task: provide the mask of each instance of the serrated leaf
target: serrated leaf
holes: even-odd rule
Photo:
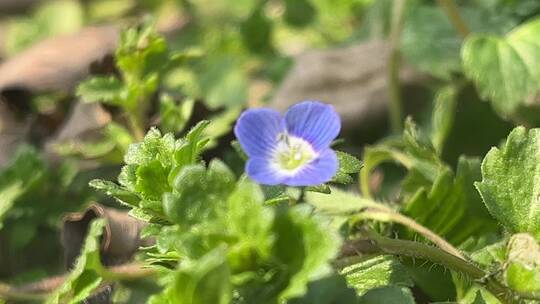
[[[504,37],[482,34],[472,34],[466,40],[462,49],[463,66],[466,74],[474,83],[483,97],[491,100],[495,109],[503,115],[512,117],[516,115],[520,107],[528,105],[529,99],[540,90],[540,45],[537,41],[540,37],[540,19],[535,19],[529,22],[522,24]]]
[[[232,299],[232,293],[231,274],[225,258],[225,252],[223,248],[216,248],[197,261],[192,263],[183,263],[176,272],[173,279],[161,295],[153,296],[148,303],[155,304],[205,304],[209,303],[222,304],[228,304]]]
[[[332,182],[345,185],[350,184],[354,182],[354,179],[348,174],[339,170],[338,170],[334,176],[331,181]]]
[[[305,191],[316,192],[327,194],[330,194],[331,192],[331,191],[330,187],[326,184],[320,184],[322,185],[310,186],[309,186],[304,189]]]
[[[139,193],[144,199],[159,201],[164,193],[171,190],[168,180],[169,168],[163,166],[161,162],[157,160],[155,160],[145,164],[139,165],[136,172],[136,178],[135,191]]]
[[[138,206],[139,200],[140,202],[140,197],[136,194],[121,186],[117,184],[112,182],[99,179],[95,179],[89,182],[89,186],[95,189],[106,193],[107,195],[115,197],[116,199],[125,204],[131,206]]]
[[[140,165],[147,164],[155,160],[160,161],[165,166],[171,165],[173,161],[171,155],[172,157],[175,147],[175,140],[172,134],[168,133],[162,136],[161,132],[155,128],[151,128],[145,136],[142,142],[131,144],[124,158],[125,163],[129,165],[131,164]]]
[[[184,141],[182,141],[180,146],[175,152],[174,156],[177,164],[181,166],[194,163],[198,160],[199,154],[203,149],[206,142],[203,137],[203,133],[205,129],[210,123],[210,121],[201,121],[195,125],[187,134]]]
[[[347,153],[340,151],[336,151],[336,153],[339,163],[339,170],[343,172],[351,174],[354,173],[358,173],[362,166],[362,162],[355,157]]]
[[[257,265],[264,259],[268,257],[272,242],[271,231],[273,219],[273,213],[271,209],[263,207],[264,196],[262,191],[258,185],[246,179],[239,182],[228,200],[227,225],[230,233],[238,237],[238,242],[230,248],[228,256],[229,266],[233,269],[235,273],[257,269]]]
[[[330,260],[334,258],[340,245],[341,240],[336,231],[327,227],[328,223],[324,223],[320,218],[317,222],[314,218],[309,218],[309,210],[305,208],[297,208],[284,212],[277,212],[273,228],[276,237],[273,249],[273,257],[282,263],[286,268],[286,273],[289,278],[289,284],[280,294],[279,298],[283,300],[298,296],[306,292],[306,286],[309,281],[321,278],[327,275],[331,272],[331,268],[329,264]],[[295,249],[291,250],[291,244],[295,244]]]
[[[378,256],[344,268],[339,272],[346,277],[348,285],[354,288],[360,296],[373,289],[384,286],[391,285],[406,287],[412,287],[414,284],[404,266],[392,256]]]
[[[492,148],[482,162],[482,181],[475,184],[488,210],[505,228],[514,233],[527,232],[533,235],[536,239],[540,239],[540,194],[540,142],[540,129],[532,129],[528,131],[523,127],[517,127],[511,132],[502,148]]]
[[[94,77],[84,81],[79,84],[76,94],[85,102],[89,103],[94,102],[102,102],[114,105],[119,105],[119,99],[122,93],[123,88],[123,84],[117,78],[113,77]]]
[[[331,181],[336,183],[343,184],[350,184],[355,180],[348,174],[358,173],[362,167],[362,163],[355,157],[351,155],[341,151],[336,151],[336,155],[339,162],[339,166],[338,170],[334,176]]]
[[[380,163],[391,161],[401,165],[409,171],[402,183],[402,189],[407,195],[410,190],[417,191],[417,188],[433,182],[437,177],[439,173],[445,166],[439,158],[429,138],[417,128],[415,124],[410,117],[406,121],[403,135],[401,139],[397,140],[391,140],[373,147],[366,147],[364,154],[364,166],[361,170],[360,175],[361,189],[364,196],[370,197],[370,174]]]
[[[46,300],[46,304],[73,303],[79,303],[91,295],[92,291],[99,286],[103,279],[101,275],[104,271],[100,261],[100,237],[105,226],[105,219],[96,219],[91,223],[80,255],[74,267],[62,285],[52,294]]]
[[[429,189],[420,188],[417,193],[406,202],[404,213],[443,237],[457,246],[472,236],[485,234],[497,231],[497,226],[488,213],[473,186],[473,182],[480,180],[480,162],[476,159],[468,159],[463,157],[459,159],[457,173],[455,177],[451,170],[447,168],[442,170]]]
[[[163,207],[166,215],[176,223],[183,226],[187,226],[210,220],[226,207],[224,198],[228,197],[234,188],[236,179],[233,173],[220,161],[213,160],[207,169],[200,165],[189,165],[184,167],[175,178],[173,186],[174,192],[165,194],[163,198]]]

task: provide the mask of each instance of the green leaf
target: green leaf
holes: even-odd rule
[[[210,121],[201,121],[192,128],[181,142],[180,147],[177,148],[174,155],[177,164],[181,166],[194,163],[198,160],[200,152],[202,151],[208,141],[204,138],[203,133],[205,129],[210,123]]]
[[[329,223],[324,223],[323,218],[316,220],[309,217],[309,210],[305,208],[295,208],[286,213],[282,211],[277,213],[274,223],[273,230],[275,234],[275,241],[273,249],[273,257],[285,265],[289,280],[287,288],[280,293],[280,299],[284,300],[306,293],[306,286],[309,281],[323,277],[331,272],[330,260],[336,256],[341,241],[335,230],[325,226]]]
[[[360,175],[361,189],[364,196],[371,196],[369,183],[371,173],[376,167],[382,163],[390,161],[401,165],[409,171],[402,183],[401,187],[407,196],[411,190],[416,191],[419,186],[424,186],[433,182],[437,177],[440,171],[444,169],[445,165],[438,156],[428,137],[418,129],[410,117],[406,121],[403,135],[401,139],[393,140],[389,140],[373,147],[366,147],[364,154],[364,166],[361,170]]]
[[[310,186],[306,187],[305,190],[306,191],[317,192],[326,194],[330,194],[331,192],[331,191],[330,187],[326,184],[320,184],[322,185]]]
[[[458,86],[450,84],[439,90],[435,99],[435,103],[432,115],[432,126],[431,141],[435,149],[439,155],[442,154],[445,142],[451,131],[457,106],[457,96],[460,89]]]
[[[476,159],[469,159],[462,157],[458,163],[457,173],[455,178],[450,169],[443,169],[432,185],[430,189],[420,188],[414,196],[406,202],[404,213],[443,237],[453,244],[459,245],[472,236],[481,235],[497,231],[497,226],[488,213],[472,184],[480,179],[480,162]]]
[[[350,174],[359,172],[362,166],[362,164],[360,160],[359,160],[355,157],[351,155],[341,151],[336,151],[336,153],[339,163],[339,170]]]
[[[195,101],[194,99],[188,99],[184,100],[179,104],[176,103],[172,97],[166,94],[162,94],[160,100],[160,109],[161,125],[162,129],[166,132],[172,132],[176,133],[182,131],[189,120],[192,114]]]
[[[540,194],[540,150],[540,129],[532,129],[528,131],[523,127],[517,127],[511,132],[502,148],[492,148],[482,162],[482,181],[475,184],[483,200],[491,214],[507,229],[512,233],[527,232],[531,234],[538,240],[540,239],[540,202],[538,198]]]
[[[210,122],[203,132],[204,135],[210,137],[212,140],[208,144],[209,147],[215,147],[217,144],[216,139],[225,135],[230,134],[234,124],[243,110],[239,107],[229,107],[229,108],[211,117]]]
[[[89,182],[90,187],[103,192],[110,196],[112,196],[122,203],[131,206],[138,206],[140,200],[139,196],[125,188],[117,184],[112,182],[99,179],[95,179]]]
[[[442,9],[434,6],[418,5],[408,10],[405,20],[401,44],[404,56],[409,62],[423,71],[444,79],[449,79],[453,73],[461,71],[461,64],[459,55],[461,39]]]
[[[359,295],[363,295],[370,290],[387,285],[392,285],[406,287],[411,287],[414,285],[404,266],[392,256],[378,256],[353,265],[348,266],[341,270],[340,273],[345,276],[348,285],[354,288]]]
[[[99,77],[93,77],[82,82],[78,85],[76,94],[85,102],[91,103],[92,102],[102,102],[114,105],[120,105],[119,99],[122,93],[123,89],[123,85],[117,78],[113,77],[107,77],[101,76]]]
[[[2,229],[3,221],[8,215],[10,211],[14,206],[17,199],[21,197],[24,193],[30,189],[32,185],[45,175],[46,171],[43,160],[40,157],[35,150],[29,147],[23,146],[17,150],[11,161],[7,164],[5,168],[0,168],[0,230]]]
[[[100,260],[100,237],[105,226],[105,219],[96,219],[91,223],[79,257],[74,267],[62,285],[52,294],[46,300],[46,304],[73,303],[80,303],[90,296],[93,290],[97,288],[103,280],[102,275],[104,270]]]
[[[480,93],[483,97],[491,100],[495,109],[504,116],[516,117],[520,108],[528,104],[530,98],[540,90],[540,46],[537,42],[540,37],[540,19],[535,19],[518,27],[504,37],[482,34],[472,34],[466,40],[462,50],[463,65],[467,77],[473,80]]]
[[[122,32],[120,36],[120,42],[115,54],[115,60],[127,83],[134,83],[138,81],[147,80],[160,72],[167,64],[169,54],[167,44],[164,37],[158,34],[150,21],[139,28],[130,28]]]
[[[230,303],[232,299],[232,294],[231,273],[226,261],[224,248],[216,248],[197,261],[182,263],[174,276],[174,278],[167,287],[162,294],[152,297],[149,303],[154,304],[205,304],[209,303],[224,304]]]
[[[205,60],[199,80],[205,103],[209,108],[214,109],[224,106],[230,107],[244,105],[248,97],[248,80],[245,69],[239,59],[230,55],[224,56],[216,56],[208,58]]]
[[[284,18],[286,22],[290,25],[297,27],[303,27],[309,25],[315,18],[317,12],[310,0],[285,0],[285,13]]]
[[[468,304],[501,304],[501,302],[493,295],[489,292],[482,288],[478,287],[473,287],[465,294],[463,298],[459,300],[459,303]]]
[[[20,182],[15,182],[9,185],[4,185],[0,190],[0,231],[4,225],[2,223],[3,219],[15,203],[16,199],[24,193],[24,188]]]
[[[247,179],[243,179],[238,183],[234,192],[230,195],[228,200],[227,223],[228,228],[231,234],[238,237],[238,242],[230,248],[228,256],[229,266],[233,269],[235,273],[256,269],[263,259],[268,258],[272,242],[271,231],[273,219],[272,209],[263,207],[264,195],[259,186]]]
[[[295,298],[287,302],[290,304],[358,304],[358,299],[355,291],[348,286],[343,276],[337,275],[333,275],[308,283],[308,290],[304,296],[300,298]]]
[[[234,188],[236,179],[234,175],[221,161],[213,160],[207,170],[201,165],[189,165],[184,167],[175,178],[173,186],[174,192],[165,194],[163,198],[163,206],[165,213],[170,219],[184,227],[211,220],[217,216],[226,207],[224,198],[228,197]]]
[[[257,7],[247,19],[241,24],[240,29],[242,36],[242,40],[245,46],[251,51],[255,53],[270,53],[272,50],[272,40],[273,24],[269,18],[265,14],[263,7]]]
[[[404,287],[392,286],[388,286],[371,290],[361,297],[358,303],[361,304],[377,304],[381,303],[390,304],[414,304],[415,302],[414,298],[409,288]]]
[[[164,167],[159,160],[155,160],[143,165],[139,165],[136,172],[136,176],[137,178],[135,186],[135,191],[139,193],[144,199],[157,201],[161,200],[162,194],[171,190],[168,180],[168,175],[171,168]]]
[[[365,208],[377,206],[378,205],[371,200],[333,187],[330,194],[326,194],[313,192],[308,192],[305,197],[307,202],[315,207],[319,212],[333,214],[346,214],[354,212],[358,212]]]
[[[145,165],[157,160],[164,166],[168,166],[172,164],[173,160],[171,157],[175,149],[175,140],[172,134],[169,133],[162,136],[160,131],[155,128],[151,128],[145,136],[143,141],[139,143],[135,143],[130,145],[124,159],[125,163],[129,165],[131,164],[138,165]]]
[[[341,151],[335,151],[339,162],[339,167],[336,175],[332,178],[332,182],[343,184],[349,184],[353,182],[353,178],[348,174],[354,174],[359,172],[363,164],[355,157],[351,155]]]

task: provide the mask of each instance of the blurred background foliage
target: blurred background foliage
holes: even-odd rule
[[[460,30],[444,10],[445,0],[405,0],[402,22],[396,25],[396,0],[105,0],[86,0],[32,1],[0,0],[0,86],[1,98],[0,135],[6,138],[0,149],[0,280],[16,283],[30,282],[64,271],[60,233],[63,213],[83,210],[95,200],[112,207],[116,203],[87,187],[87,182],[96,177],[112,179],[118,174],[123,157],[132,142],[139,141],[152,124],[162,131],[182,134],[202,118],[211,118],[212,122],[203,132],[215,138],[206,157],[220,156],[237,172],[241,172],[241,160],[228,143],[232,138],[231,127],[243,107],[276,106],[274,99],[300,56],[314,50],[346,49],[380,40],[389,42],[380,51],[397,51],[399,60],[387,55],[381,69],[384,95],[349,101],[347,106],[358,109],[363,102],[368,116],[376,117],[376,123],[359,121],[344,123],[344,149],[356,155],[370,156],[379,164],[378,158],[393,159],[376,148],[381,147],[405,154],[416,162],[447,170],[432,176],[423,171],[425,166],[401,168],[393,163],[382,164],[361,187],[382,200],[403,199],[405,213],[414,218],[427,220],[424,224],[449,238],[456,246],[463,245],[467,238],[446,226],[437,231],[444,218],[416,213],[415,204],[440,203],[445,187],[463,187],[463,178],[470,187],[478,175],[478,157],[483,157],[490,147],[499,145],[515,125],[538,126],[540,122],[540,52],[524,46],[527,41],[540,41],[540,2],[536,0],[458,0],[454,1],[467,28]],[[64,46],[50,47],[60,57],[41,66],[50,52],[29,53],[42,42],[69,34],[82,39],[71,41],[87,47],[81,31],[91,26],[111,27],[118,43],[95,63],[76,50],[64,51]],[[452,275],[435,276],[440,270],[429,267],[413,268],[413,261],[403,261],[416,283],[415,295],[425,297],[426,302],[456,297]],[[399,124],[410,114],[435,151],[427,156],[398,141],[400,129],[392,129],[391,114],[386,113],[392,98],[388,93],[396,90],[404,111]],[[44,70],[77,75],[75,83],[57,86],[47,85],[48,77],[58,77]],[[396,66],[414,73],[414,83],[393,81],[390,70]],[[62,58],[78,58],[85,63],[83,76],[62,65]],[[14,64],[18,57],[31,61],[30,74],[40,79],[24,78]],[[498,233],[493,221],[487,218],[484,226],[470,228],[483,235]],[[370,58],[346,58],[351,71],[361,71]],[[500,45],[522,48],[517,56],[510,57],[499,49]],[[87,117],[73,119],[76,107],[83,107],[80,113],[95,114],[96,124]],[[75,134],[62,136],[88,121],[92,125]],[[345,79],[328,77],[324,81],[330,86]],[[472,216],[465,211],[460,223],[466,223]],[[383,100],[383,115],[376,105],[379,98]],[[396,41],[391,40],[396,26],[400,31]],[[460,206],[471,200],[455,199]],[[486,80],[486,72],[496,80]],[[365,145],[381,144],[364,150]],[[480,202],[476,192],[473,201]]]

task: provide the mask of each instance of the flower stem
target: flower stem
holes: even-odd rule
[[[399,76],[399,72],[401,64],[401,55],[399,49],[401,34],[403,26],[403,18],[406,0],[394,0],[392,10],[391,26],[389,38],[390,48],[390,54],[388,66],[388,79],[390,95],[389,114],[391,129],[393,133],[400,133],[402,129],[402,123],[403,117],[401,91]]]
[[[144,138],[144,133],[142,123],[142,121],[137,113],[134,113],[128,112],[128,118],[129,126],[136,141],[142,141]]]
[[[470,31],[468,26],[460,14],[458,9],[456,5],[453,0],[437,0],[438,5],[443,9],[455,28],[462,38],[466,38]]]

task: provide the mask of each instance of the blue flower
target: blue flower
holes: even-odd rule
[[[289,108],[284,116],[275,110],[264,108],[247,110],[240,117],[235,126],[234,132],[243,149],[249,157],[246,167],[247,174],[255,181],[261,184],[272,185],[283,184],[291,186],[305,186],[322,184],[329,181],[335,174],[338,168],[338,161],[335,153],[330,147],[331,142],[336,138],[340,131],[341,125],[340,118],[332,106],[323,103],[311,101],[304,101]]]

